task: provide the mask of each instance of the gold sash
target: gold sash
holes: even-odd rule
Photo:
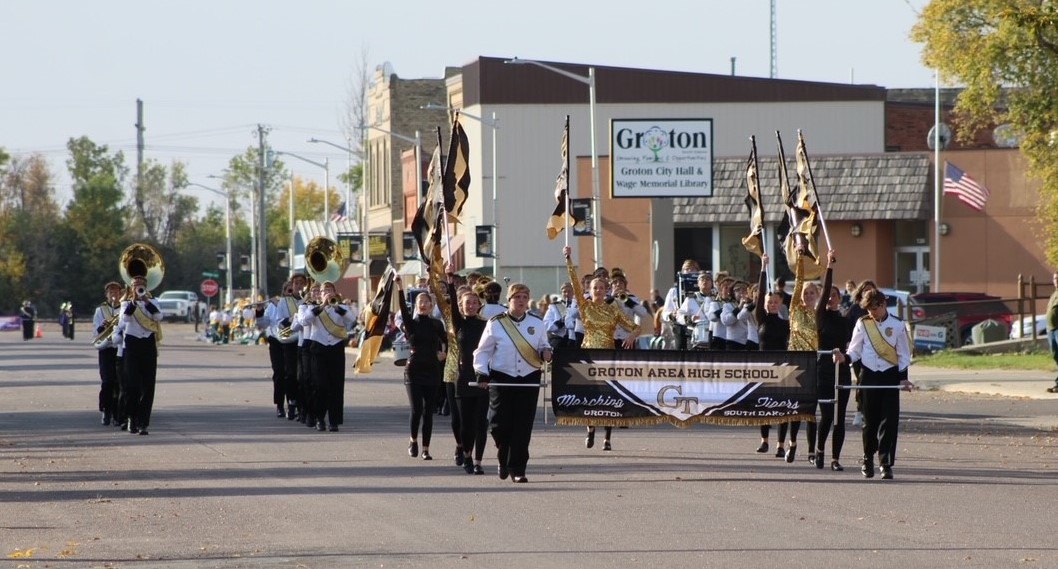
[[[160,323],[150,318],[138,304],[132,315],[141,326],[155,335],[156,343],[161,343],[162,339],[162,331]]]
[[[284,299],[286,303],[287,309],[287,317],[292,319],[297,313],[297,304],[295,300],[291,297],[285,297]]]
[[[114,318],[116,311],[116,307],[104,302],[101,305],[104,320],[108,321]]]
[[[334,337],[342,340],[346,339],[348,334],[344,326],[335,322],[326,309],[322,309],[320,315],[320,320],[322,323],[325,330]]]
[[[512,341],[522,358],[532,367],[539,370],[544,364],[542,359],[535,349],[530,346],[528,342],[515,325],[506,312],[496,317],[505,331]]]
[[[895,346],[891,345],[883,338],[877,322],[868,316],[861,317],[868,338],[874,350],[879,356],[883,360],[893,365],[898,365],[899,360]]]

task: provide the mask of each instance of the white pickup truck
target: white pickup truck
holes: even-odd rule
[[[186,322],[193,322],[197,314],[200,321],[204,321],[206,317],[206,306],[200,302],[196,293],[192,291],[166,291],[157,298],[164,319],[182,320]]]

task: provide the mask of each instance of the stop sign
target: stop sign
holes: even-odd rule
[[[219,291],[219,284],[215,280],[207,279],[201,282],[200,289],[201,293],[207,298],[211,298],[217,295]]]

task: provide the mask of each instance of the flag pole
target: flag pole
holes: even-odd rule
[[[569,122],[570,116],[566,115],[564,130],[564,137],[566,144],[565,161],[566,179],[565,184],[566,188],[565,221],[565,246],[568,247],[569,245],[570,234],[572,230],[572,218],[571,203],[569,183],[570,176],[569,167]]]
[[[933,258],[934,264],[933,285],[930,292],[937,292],[941,290],[940,284],[941,270],[941,252],[940,233],[942,196],[941,191],[940,132],[940,90],[939,67],[935,72],[935,106],[934,143],[934,250]]]

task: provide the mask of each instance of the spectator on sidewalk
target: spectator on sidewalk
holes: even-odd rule
[[[1052,356],[1058,366],[1058,270],[1052,274],[1052,283],[1054,284],[1055,290],[1049,298],[1046,311],[1046,326],[1048,342]],[[1052,393],[1058,393],[1058,377],[1056,377],[1054,386],[1047,388],[1047,392]]]

